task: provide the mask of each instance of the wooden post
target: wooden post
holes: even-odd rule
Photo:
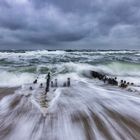
[[[45,94],[47,94],[48,90],[49,92],[50,80],[50,71],[47,76],[46,85]]]

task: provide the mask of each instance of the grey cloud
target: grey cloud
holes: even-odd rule
[[[56,48],[64,45],[70,47],[70,44],[79,47],[83,48],[85,44],[89,48],[93,48],[98,49],[103,48],[107,49],[107,46],[117,46],[118,43],[120,48],[130,48],[133,46],[128,44],[130,40],[134,47],[138,48],[140,33],[139,29],[140,27],[140,2],[136,0],[106,0],[108,1],[100,0],[86,0],[73,0],[69,1],[63,0],[26,0],[22,1],[12,0],[15,2],[11,2],[11,0],[0,0],[0,33],[1,35],[0,40],[0,44],[5,44],[6,47],[6,41],[8,47],[10,44],[13,48],[14,45],[16,46],[31,45],[35,46],[36,45],[42,46],[43,48],[49,46]],[[18,45],[15,45],[17,43]]]
[[[97,4],[98,2],[99,4],[98,0],[94,0],[93,2],[90,0],[73,0],[69,1],[63,0],[30,0],[33,4],[35,7],[36,8],[41,8],[46,6],[47,5],[51,4],[55,6],[60,7],[63,11],[68,12],[80,12],[84,11],[86,12],[91,11],[91,9],[95,11],[96,10],[98,9]],[[95,4],[97,6],[94,6],[94,2]]]

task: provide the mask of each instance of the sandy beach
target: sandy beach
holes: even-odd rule
[[[139,108],[140,104],[139,98],[127,94],[120,96],[119,92],[109,93],[101,93],[100,90],[93,93],[92,90],[95,91],[91,86],[90,89],[81,86],[79,89],[77,87],[63,88],[59,88],[52,92],[49,92],[47,96],[48,97],[53,95],[53,97],[48,103],[47,112],[46,117],[43,116],[42,109],[40,102],[42,100],[40,95],[40,91],[44,91],[44,89],[39,89],[37,84],[35,89],[35,86],[32,91],[27,90],[21,89],[23,92],[22,97],[20,94],[16,94],[3,102],[0,107],[0,123],[2,127],[0,129],[0,140],[13,140],[17,139],[24,140],[40,140],[38,139],[46,140],[46,138],[49,140],[61,140],[66,139],[79,140],[83,139],[84,140],[98,140],[102,139],[111,140],[119,139],[126,140],[130,139],[135,140],[139,140],[140,134],[140,120],[138,114],[134,113],[139,112]],[[17,88],[1,88],[1,99],[7,95],[13,94]],[[26,93],[31,93],[31,96],[26,96]],[[131,106],[131,111],[129,110]]]
[[[4,97],[10,95],[10,94],[14,94],[14,92],[20,87],[0,87],[0,100]]]

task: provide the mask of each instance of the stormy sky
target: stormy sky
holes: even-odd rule
[[[0,0],[0,49],[140,49],[140,0]]]

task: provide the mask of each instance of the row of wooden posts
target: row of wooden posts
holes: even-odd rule
[[[50,86],[52,87],[58,87],[58,83],[56,78],[54,81],[51,81],[50,72],[49,72],[46,79],[46,83],[45,94],[47,94],[49,92]],[[70,79],[71,78],[67,78],[67,82],[65,82],[63,83],[63,87],[70,87],[71,84]],[[33,80],[33,84],[36,84],[37,82],[37,78],[34,82]],[[41,82],[40,87],[43,87],[43,85]],[[30,90],[32,90],[32,87],[30,87]],[[51,85],[50,85],[50,84],[51,84]]]

